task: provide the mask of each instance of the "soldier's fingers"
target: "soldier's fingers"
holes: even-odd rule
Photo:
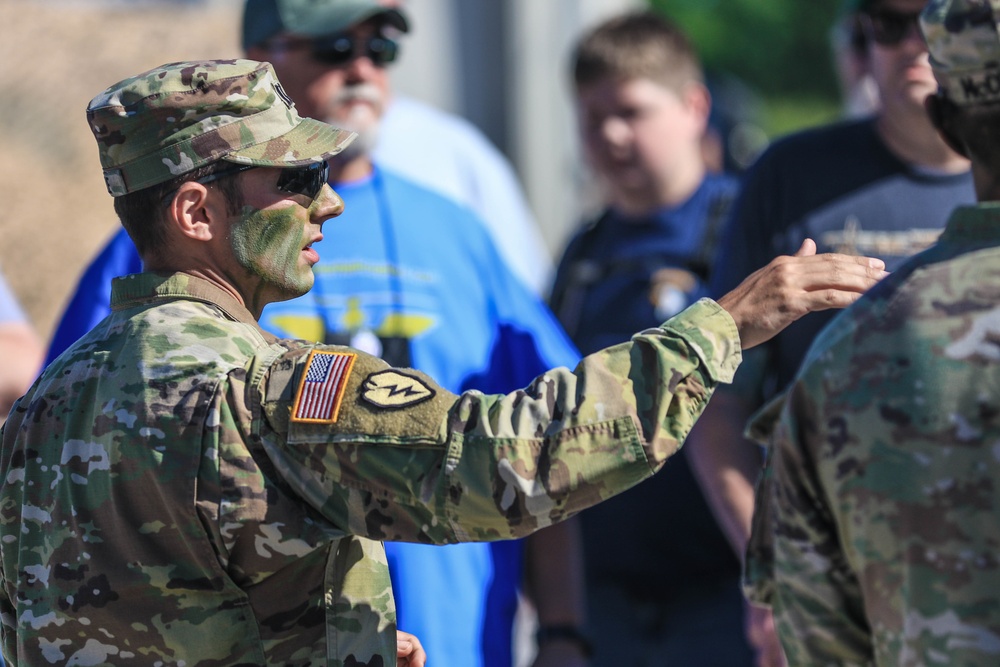
[[[838,253],[808,254],[800,254],[806,246],[805,241],[796,256],[777,257],[774,261],[779,262],[783,261],[794,266],[812,267],[821,266],[856,266],[878,270],[885,270],[885,262],[878,258],[864,256],[848,255]]]
[[[854,270],[843,267],[837,267],[836,269],[812,274],[800,282],[801,289],[808,292],[826,289],[835,289],[861,293],[865,292],[887,275],[885,272],[875,272],[871,270]]]
[[[809,238],[805,238],[800,247],[793,256],[798,257],[811,256],[816,254],[817,250],[815,242]]]
[[[807,291],[828,288],[838,288],[864,291],[889,274],[883,269],[884,263],[880,260],[847,256],[832,256],[827,255],[801,259],[792,265],[784,265],[785,281]],[[808,259],[820,260],[815,262],[807,262]]]
[[[420,641],[415,635],[397,630],[397,667],[425,667],[427,657]]]
[[[806,312],[812,312],[836,308],[844,308],[850,305],[860,298],[865,290],[853,291],[832,288],[828,289],[818,289],[804,293],[798,305]]]

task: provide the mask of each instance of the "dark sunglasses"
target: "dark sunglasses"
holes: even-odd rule
[[[280,191],[295,195],[302,195],[312,200],[316,198],[329,178],[329,166],[327,162],[324,161],[298,167],[281,168],[278,176],[277,187]],[[236,165],[229,168],[225,168],[198,179],[193,180],[198,183],[207,184],[257,167],[260,165]],[[163,201],[164,205],[169,204],[177,190],[175,189],[166,195]]]
[[[332,65],[344,65],[356,58],[367,56],[374,64],[382,66],[394,61],[398,53],[398,44],[393,40],[378,35],[365,38],[356,38],[346,35],[334,35],[313,40],[311,54],[318,61]]]
[[[879,10],[861,14],[860,20],[866,34],[876,43],[882,46],[893,47],[899,45],[909,35],[911,30],[917,30],[919,35],[919,19],[920,13],[903,13],[890,10]]]
[[[309,40],[290,40],[274,41],[265,45],[265,48],[271,51],[284,51],[308,48],[312,57],[317,61],[331,66],[343,66],[360,57],[367,56],[376,66],[384,66],[394,61],[398,54],[398,42],[380,35],[363,38],[357,38],[344,34],[336,34]]]
[[[325,161],[299,167],[281,168],[277,183],[278,190],[288,193],[303,195],[312,201],[316,198],[329,179],[329,164]]]

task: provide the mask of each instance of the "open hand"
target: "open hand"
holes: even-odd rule
[[[848,306],[873,285],[887,275],[884,262],[879,259],[828,253],[817,255],[815,242],[807,238],[794,256],[780,256],[749,276],[733,290],[719,299],[718,303],[732,315],[740,334],[742,346],[745,350],[768,340],[797,319],[810,312]]]

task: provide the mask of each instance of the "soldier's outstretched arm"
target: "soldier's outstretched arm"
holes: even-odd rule
[[[736,322],[744,349],[763,343],[809,312],[848,306],[873,285],[887,275],[881,259],[835,254],[816,254],[816,244],[807,238],[794,256],[780,256],[749,276],[731,292],[718,299],[718,303],[727,310]]]
[[[375,539],[443,543],[505,539],[522,536],[570,516],[649,477],[679,448],[719,382],[729,382],[741,359],[741,347],[763,340],[807,311],[845,305],[882,275],[880,266],[863,259],[815,255],[814,245],[793,258],[780,258],[751,277],[720,305],[705,298],[659,327],[636,334],[629,342],[586,356],[573,371],[564,368],[547,371],[522,390],[505,395],[450,394],[417,370],[389,368],[380,360],[347,348],[295,346],[249,369],[251,403],[263,407],[253,418],[253,435],[289,485],[339,529]]]
[[[348,348],[303,346],[285,350],[249,369],[250,404],[255,406],[251,442],[258,442],[291,488],[341,530],[375,539],[442,543],[506,539],[522,536],[566,517],[624,490],[653,474],[680,446],[718,382],[729,382],[742,357],[734,320],[717,304],[706,298],[659,327],[638,334],[628,342],[585,357],[574,370],[554,368],[535,379],[527,388],[501,396],[472,391],[456,396],[438,387],[428,376],[413,370],[389,368],[380,360]],[[234,403],[246,400],[235,387]]]

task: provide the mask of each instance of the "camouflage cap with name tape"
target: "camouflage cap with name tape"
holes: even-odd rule
[[[288,167],[320,162],[338,153],[352,141],[355,134],[312,119],[300,117],[269,64],[240,59],[169,63],[112,85],[88,104],[87,119],[97,141],[108,192],[116,197],[162,183],[218,160],[259,166]]]
[[[943,95],[956,104],[966,106],[1000,102],[1000,33],[997,28],[1000,17],[1000,0],[930,0],[921,16],[921,28],[928,45],[932,68]]]

